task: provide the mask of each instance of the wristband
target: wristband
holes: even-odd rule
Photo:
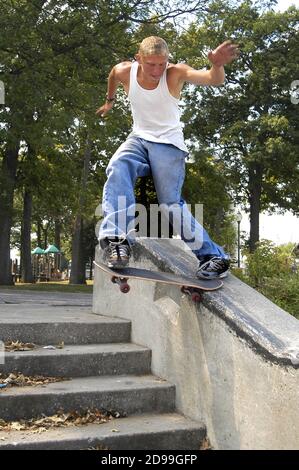
[[[108,97],[108,94],[106,94],[106,102],[108,102],[109,103],[114,101],[115,99],[115,97],[111,98]]]

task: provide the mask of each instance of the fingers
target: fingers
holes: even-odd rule
[[[231,51],[239,50],[239,44],[232,43],[232,41],[230,40],[228,40],[224,42],[219,46],[219,48],[224,49]]]
[[[232,44],[232,41],[231,40],[227,40],[225,41],[220,45],[222,46],[226,46]]]
[[[217,47],[214,51],[210,51],[208,54],[208,58],[211,63],[218,66],[223,65],[229,64],[234,60],[238,58],[240,54],[239,45],[237,44],[233,44],[231,40],[227,40]]]
[[[226,50],[230,53],[234,53],[239,51],[239,45],[235,44],[230,44],[226,46]]]
[[[102,107],[98,109],[97,109],[95,114],[99,116],[100,117],[106,117],[104,116],[108,113],[105,111],[106,110],[102,108]]]
[[[100,116],[98,117],[105,117],[112,108],[113,107],[113,103],[105,103],[104,105],[97,109],[95,114],[98,115]]]
[[[239,45],[234,45],[234,46],[231,50],[231,56],[234,58],[238,58],[240,54],[240,52]]]
[[[240,53],[239,44],[235,44],[230,41],[226,41],[220,46],[223,46],[222,50],[228,57],[230,61],[231,61],[239,57]]]

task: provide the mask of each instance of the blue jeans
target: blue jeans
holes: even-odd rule
[[[135,137],[129,137],[119,148],[111,159],[106,171],[107,179],[103,192],[103,199],[102,206],[104,218],[100,228],[99,239],[120,236],[125,236],[131,245],[134,241],[135,213],[136,208],[134,190],[136,179],[145,176],[152,175],[161,212],[168,217],[173,226],[175,232],[179,234],[197,257],[208,255],[213,255],[228,258],[222,248],[211,240],[208,234],[202,226],[192,215],[188,208],[186,202],[180,197],[185,175],[185,161],[186,153],[173,145],[156,143]]]

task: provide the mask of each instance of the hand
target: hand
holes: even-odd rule
[[[113,102],[106,102],[105,104],[96,110],[96,115],[99,115],[101,117],[105,117],[110,110],[111,110],[113,106]]]
[[[239,49],[239,45],[235,44],[234,44],[229,40],[224,42],[220,45],[214,50],[209,52],[208,54],[208,58],[212,65],[219,66],[217,67],[223,66],[230,63],[234,60],[239,57],[240,52]]]

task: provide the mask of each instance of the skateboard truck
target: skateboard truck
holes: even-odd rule
[[[114,284],[118,284],[119,288],[122,293],[127,293],[130,291],[130,287],[127,281],[128,281],[128,278],[119,277],[115,276],[113,276],[112,275],[111,280]]]
[[[195,303],[198,303],[202,301],[203,297],[202,293],[197,289],[192,287],[184,286],[181,287],[181,292],[190,296],[192,301]]]

